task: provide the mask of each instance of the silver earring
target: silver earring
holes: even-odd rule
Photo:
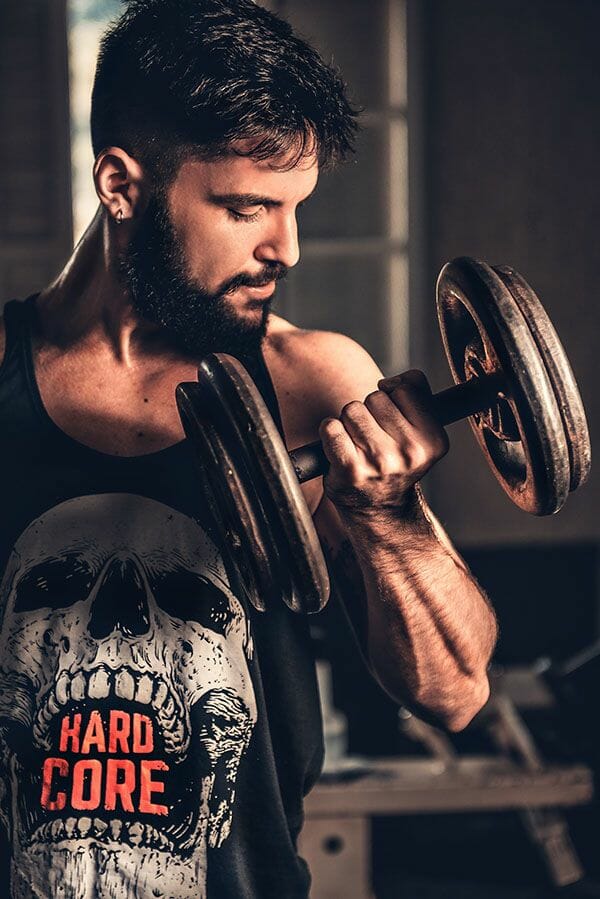
[[[115,219],[117,225],[121,225],[123,222],[123,211],[120,207],[117,211]]]

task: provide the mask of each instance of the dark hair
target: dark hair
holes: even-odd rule
[[[250,0],[129,0],[126,11],[106,32],[101,43],[92,98],[91,129],[95,156],[106,146],[120,146],[147,167],[153,176],[164,181],[174,176],[182,160],[193,154],[208,159],[225,154],[234,140],[251,138],[252,143],[247,155],[257,159],[269,159],[283,153],[289,156],[288,168],[315,149],[321,167],[340,161],[352,152],[357,114],[347,99],[345,86],[337,70],[324,62],[317,52],[294,34],[290,25]]]

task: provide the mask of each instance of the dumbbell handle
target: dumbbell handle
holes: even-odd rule
[[[490,374],[479,377],[473,377],[462,383],[446,389],[431,397],[431,412],[441,425],[445,426],[492,407],[504,386],[504,382],[500,374]],[[329,466],[320,441],[295,448],[289,453],[291,461],[299,481],[303,483],[326,473]]]

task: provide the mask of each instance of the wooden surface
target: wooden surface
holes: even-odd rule
[[[472,756],[459,759],[450,768],[433,759],[379,759],[371,761],[371,773],[355,780],[342,782],[320,782],[305,799],[305,812],[307,819],[322,817],[389,815],[486,810],[521,809],[534,806],[574,806],[584,804],[593,797],[592,773],[585,765],[551,766],[540,772],[528,772],[503,759],[484,756]]]

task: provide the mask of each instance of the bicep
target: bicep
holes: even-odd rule
[[[340,333],[318,332],[294,332],[289,337],[285,364],[278,369],[280,379],[280,395],[283,402],[284,424],[287,434],[302,435],[302,442],[311,442],[318,439],[318,428],[324,418],[338,417],[347,403],[357,400],[363,401],[368,394],[375,390],[382,373],[368,352],[354,340]],[[354,632],[364,659],[368,663],[367,596],[362,574],[351,543],[334,505],[322,492],[322,482],[317,489],[312,482],[303,487],[324,552],[332,584],[332,590],[339,599]],[[290,385],[286,388],[287,380],[293,372],[295,388]],[[289,408],[291,395],[295,398],[293,408]]]

